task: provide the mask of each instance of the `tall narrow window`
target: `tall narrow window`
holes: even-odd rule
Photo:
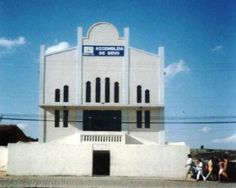
[[[55,122],[55,127],[59,127],[60,121],[60,111],[59,110],[55,110],[54,114],[55,113],[54,115],[55,119],[54,124]]]
[[[110,102],[110,79],[109,78],[105,78],[105,102],[108,103]]]
[[[142,88],[139,84],[137,87],[137,103],[141,103],[142,101]]]
[[[145,115],[144,113],[145,117],[145,128],[150,128],[150,111],[145,111]]]
[[[66,84],[64,87],[64,102],[68,102],[69,100],[69,88]]]
[[[60,89],[56,89],[55,92],[55,102],[60,102]]]
[[[138,128],[142,128],[142,111],[140,110],[139,109],[136,113],[137,127]]]
[[[63,113],[63,127],[68,127],[68,123],[69,111],[68,110],[64,110]]]
[[[91,82],[87,81],[86,84],[86,102],[91,102]]]
[[[147,90],[145,90],[145,103],[150,103],[150,92],[147,88]]]
[[[115,82],[114,89],[114,101],[115,103],[119,103],[119,83],[117,82]]]
[[[100,102],[101,98],[100,100],[101,94],[101,87],[100,78],[96,78],[96,95],[95,99],[97,99],[94,101],[99,102]]]

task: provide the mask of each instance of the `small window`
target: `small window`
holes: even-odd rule
[[[105,102],[108,103],[110,102],[110,78],[105,78]]]
[[[64,87],[64,102],[69,102],[69,88],[66,84]]]
[[[145,117],[145,128],[150,128],[150,111],[145,111],[145,115],[144,113]]]
[[[63,113],[64,113],[63,116],[63,127],[68,127],[68,124],[69,112],[68,110],[64,110]]]
[[[96,78],[96,94],[95,92],[96,95],[95,100],[97,103],[100,102],[101,98],[100,100],[101,96],[101,87],[100,78]]]
[[[142,128],[142,111],[140,110],[138,110],[136,116],[137,120],[136,118],[137,122],[137,128]]]
[[[150,103],[150,92],[147,88],[147,90],[145,90],[145,103]]]
[[[55,122],[55,127],[59,127],[60,121],[60,111],[59,110],[55,110],[54,114],[55,113],[54,115],[55,119],[54,124]]]
[[[55,92],[55,102],[60,102],[60,89],[56,89]]]
[[[91,102],[91,82],[87,81],[86,84],[86,102]]]
[[[141,103],[142,101],[142,88],[139,84],[137,87],[137,103]]]
[[[117,82],[115,82],[114,89],[114,101],[115,103],[119,103],[119,83]]]

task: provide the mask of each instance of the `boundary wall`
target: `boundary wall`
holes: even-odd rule
[[[155,177],[159,177],[181,179],[185,176],[185,166],[187,158],[187,155],[190,151],[189,147],[185,146],[151,145],[147,145],[103,144],[83,144],[73,145],[44,143],[40,144],[34,144],[9,144],[8,148],[9,150],[7,175],[65,175],[88,176],[92,176],[93,156],[93,151],[110,151],[110,176],[132,176]]]

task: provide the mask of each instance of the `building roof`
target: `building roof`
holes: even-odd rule
[[[0,145],[7,146],[9,142],[10,143],[16,143],[20,141],[25,142],[39,141],[37,140],[39,139],[34,139],[25,135],[24,133],[18,126],[14,125],[4,125],[0,124]]]

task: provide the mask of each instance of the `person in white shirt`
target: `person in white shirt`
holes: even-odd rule
[[[187,162],[185,166],[187,170],[186,172],[185,181],[186,181],[188,177],[188,173],[189,174],[191,169],[193,166],[193,162],[191,154],[188,154],[188,157]]]
[[[206,178],[203,174],[203,164],[201,160],[202,159],[198,159],[196,162],[196,168],[195,168],[197,172],[196,182],[197,180],[198,182],[201,175],[203,179],[205,182],[206,180]]]

